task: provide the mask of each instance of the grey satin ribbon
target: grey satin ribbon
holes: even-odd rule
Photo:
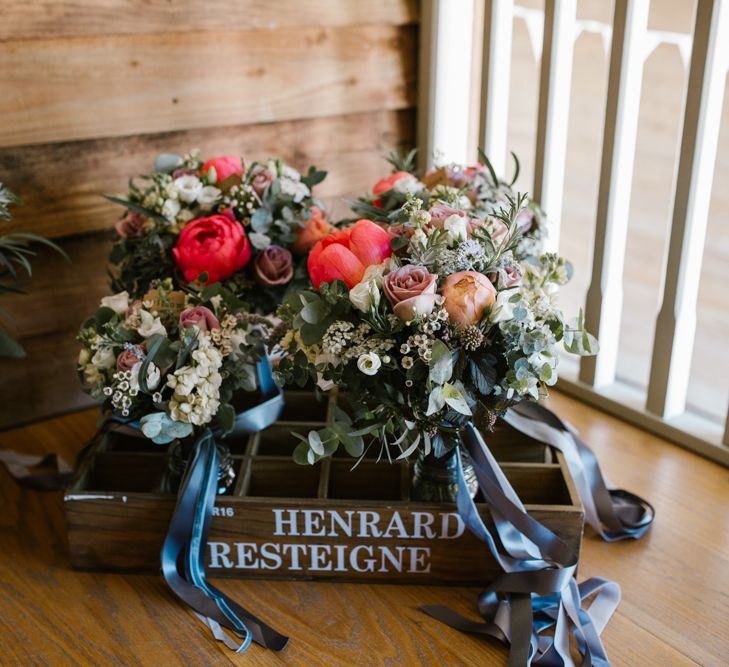
[[[536,403],[525,401],[508,410],[503,418],[511,426],[524,435],[554,447],[563,453],[575,483],[585,510],[585,520],[606,542],[631,538],[638,539],[650,528],[655,516],[655,511],[652,505],[640,497],[628,491],[613,488],[604,478],[594,453],[572,426],[564,422],[551,411]]]
[[[462,440],[472,460],[482,495],[489,507],[494,526],[493,530],[485,525],[465,483],[460,454],[457,504],[459,514],[468,528],[483,542],[504,571],[478,598],[478,608],[484,622],[470,620],[443,606],[426,606],[421,609],[438,620],[465,632],[485,634],[510,643],[509,666],[537,665],[547,667],[574,666],[570,651],[570,633],[574,636],[582,659],[580,666],[595,665],[601,667],[609,665],[599,636],[620,601],[620,589],[616,583],[597,578],[589,579],[578,586],[574,578],[578,555],[556,535],[529,515],[478,432],[471,424],[462,433]],[[583,601],[590,596],[595,596],[589,608],[583,608]]]
[[[0,450],[0,460],[6,467],[9,473],[19,485],[36,490],[46,491],[64,488],[69,485],[73,477],[73,469],[63,458],[54,453],[38,456],[22,454],[11,450]]]

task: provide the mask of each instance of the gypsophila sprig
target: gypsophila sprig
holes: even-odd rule
[[[557,346],[562,342],[569,351],[584,354],[596,353],[596,341],[585,332],[581,316],[567,324],[556,300],[559,287],[570,278],[570,266],[555,254],[520,260],[518,250],[524,231],[518,220],[529,199],[515,192],[486,220],[475,220],[451,211],[423,211],[421,195],[407,194],[398,225],[379,226],[365,219],[322,240],[311,252],[308,269],[315,288],[292,294],[277,312],[289,329],[279,340],[285,355],[275,373],[280,384],[316,382],[324,390],[337,386],[345,396],[332,424],[300,437],[294,456],[299,463],[313,463],[343,446],[351,456],[361,456],[367,447],[378,447],[381,459],[406,458],[419,449],[441,455],[457,445],[459,431],[469,421],[493,425],[494,416],[518,401],[540,399],[557,379]]]
[[[78,335],[82,348],[79,355],[78,368],[84,389],[102,404],[102,409],[126,421],[138,422],[142,432],[155,442],[162,443],[192,435],[197,429],[213,423],[224,433],[232,428],[230,403],[237,392],[253,392],[257,387],[255,365],[265,353],[264,343],[274,327],[266,318],[246,313],[235,295],[219,284],[185,292],[176,289],[168,278],[138,299],[132,299],[126,291],[104,297],[97,312],[83,323]]]

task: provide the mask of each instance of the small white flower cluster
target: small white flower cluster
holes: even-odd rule
[[[355,328],[351,322],[343,321],[335,321],[327,330],[322,339],[322,352],[326,355],[332,355],[338,357],[343,365],[353,359],[358,359],[364,355],[373,354],[378,357],[391,350],[395,343],[393,339],[375,337],[369,324],[364,322]]]
[[[133,375],[130,369],[125,371],[117,371],[113,376],[113,385],[104,387],[103,391],[104,395],[111,398],[111,402],[114,409],[120,412],[124,417],[129,416],[129,409],[133,403],[133,398],[137,396],[139,390],[138,387],[133,387],[131,381]]]
[[[233,185],[228,192],[222,199],[223,204],[228,208],[232,209],[239,218],[243,219],[251,216],[256,208],[262,205],[261,199],[255,191],[252,185],[244,183],[239,185]]]
[[[141,202],[143,206],[160,214],[172,225],[179,223],[185,224],[197,216],[193,209],[198,209],[202,211],[212,211],[220,200],[221,190],[194,174],[184,174],[174,178],[168,174],[155,174],[150,185]]]
[[[198,347],[192,354],[192,363],[176,370],[173,374],[167,376],[167,385],[175,391],[169,402],[169,414],[173,420],[200,426],[210,422],[220,406],[220,389],[222,378],[220,371],[223,361],[223,355],[214,345],[209,335],[201,335],[198,340]]]

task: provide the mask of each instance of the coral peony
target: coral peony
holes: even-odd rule
[[[390,244],[391,234],[370,220],[361,219],[353,226],[330,234],[317,242],[308,257],[308,268],[310,277],[315,287],[319,289],[320,283],[341,280],[345,282],[350,289],[361,281],[367,267],[374,264],[379,264],[392,255]]]

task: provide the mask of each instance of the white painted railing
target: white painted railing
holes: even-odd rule
[[[547,0],[544,12],[518,6],[511,0],[423,0],[423,32],[421,36],[419,145],[426,161],[436,149],[447,159],[463,161],[463,142],[467,141],[468,119],[454,118],[452,109],[469,109],[469,85],[453,85],[454,70],[463,70],[463,57],[457,67],[448,64],[446,52],[463,51],[453,27],[459,25],[463,34],[474,35],[471,25],[480,8],[472,3],[484,2],[483,39],[472,42],[482,48],[478,139],[502,173],[507,150],[508,101],[513,20],[524,19],[536,55],[541,61],[533,194],[555,222],[561,217],[574,41],[583,31],[601,34],[605,47],[611,50],[596,217],[592,275],[585,305],[587,327],[599,336],[602,352],[595,358],[583,360],[578,374],[559,382],[562,389],[676,442],[729,465],[729,414],[725,424],[715,423],[685,410],[696,323],[696,307],[729,55],[729,0],[697,0],[693,35],[648,30],[649,0],[616,0],[613,25],[576,18],[576,0]],[[670,239],[661,307],[657,318],[650,377],[646,396],[616,379],[623,294],[623,273],[644,62],[660,43],[676,44],[689,71],[678,171],[674,190]],[[559,225],[550,227],[550,249],[558,249]],[[448,104],[439,103],[439,91],[449,89]],[[462,134],[448,138],[445,129],[461,128]]]

